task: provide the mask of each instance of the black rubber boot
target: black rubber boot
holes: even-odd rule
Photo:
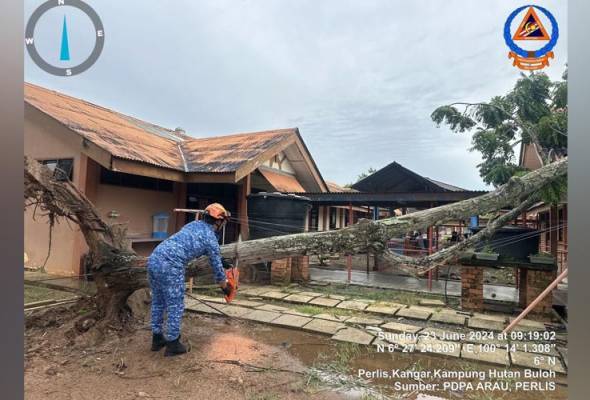
[[[153,334],[152,342],[151,351],[158,351],[162,349],[162,348],[166,346],[167,342],[163,334],[159,333],[161,334]]]
[[[165,356],[174,356],[183,354],[187,352],[187,348],[180,342],[180,335],[178,338],[172,341],[168,341],[166,344]]]

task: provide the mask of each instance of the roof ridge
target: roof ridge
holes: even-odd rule
[[[179,152],[183,165],[184,172],[189,172],[188,165],[184,154],[184,150],[182,148],[182,142],[178,142],[180,143],[177,143],[177,148]]]
[[[297,127],[293,128],[287,128],[269,129],[261,131],[255,131],[235,133],[226,135],[225,134],[213,136],[197,137],[191,137],[185,141],[189,142],[193,142],[202,140],[222,138],[230,138],[240,136],[245,136],[256,135],[274,132],[279,133],[281,132],[286,133],[290,133],[295,134]]]
[[[463,188],[443,181],[442,181],[428,177],[425,176],[426,179],[434,183],[439,186],[441,186],[443,189],[450,190],[446,187],[451,187],[453,191],[454,190],[467,190]]]
[[[46,92],[50,92],[60,97],[64,97],[73,100],[78,101],[84,104],[119,116],[124,118],[129,119],[164,130],[169,132],[171,136],[175,136],[182,141],[191,139],[191,136],[183,135],[187,137],[183,137],[176,131],[171,129],[145,120],[134,116],[117,111],[111,108],[106,107],[62,92],[28,82],[24,82],[25,86],[29,86]],[[144,131],[149,134],[155,135],[167,140],[178,142],[178,140],[168,138],[149,131]],[[24,99],[28,103],[26,93]]]

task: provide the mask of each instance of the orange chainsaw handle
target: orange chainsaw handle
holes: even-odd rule
[[[239,271],[235,266],[226,270],[227,287],[229,288],[229,293],[224,296],[226,303],[230,303],[236,297],[238,289],[239,283]]]

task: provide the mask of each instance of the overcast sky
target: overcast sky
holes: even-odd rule
[[[455,134],[445,127],[437,128],[429,116],[437,106],[457,101],[484,101],[511,88],[520,72],[510,63],[502,36],[503,24],[511,11],[527,2],[507,0],[485,1],[459,0],[224,0],[177,0],[173,2],[150,0],[87,0],[102,18],[105,30],[105,47],[96,65],[80,75],[67,78],[51,76],[38,68],[25,53],[25,77],[28,81],[78,97],[169,128],[183,127],[191,136],[200,137],[298,126],[324,178],[342,184],[355,180],[356,176],[370,167],[381,168],[394,160],[422,175],[470,189],[485,188],[475,166],[481,161],[478,153],[469,152],[470,134]],[[39,22],[35,36],[38,50],[46,59],[58,61],[64,12],[54,8]],[[554,80],[560,77],[567,61],[567,9],[565,1],[534,1],[552,11],[560,26],[560,39],[554,51],[556,57],[546,71]],[[86,15],[73,11],[67,18],[72,64],[89,55],[92,32]],[[42,1],[25,0],[26,18]]]

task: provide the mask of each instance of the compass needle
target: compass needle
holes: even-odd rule
[[[69,45],[68,36],[67,24],[66,20],[66,16],[64,14],[62,33],[61,41],[61,45],[60,60],[63,61],[69,61],[70,59]]]

